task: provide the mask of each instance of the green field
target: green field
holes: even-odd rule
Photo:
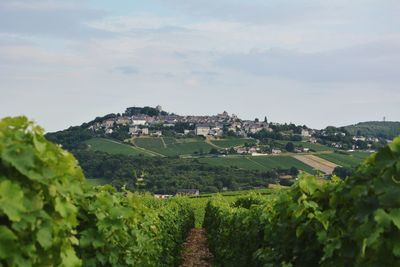
[[[355,153],[350,153],[349,155],[337,153],[323,154],[319,154],[315,156],[317,156],[341,166],[346,167],[355,167],[359,165],[364,159],[370,155],[369,153],[363,152],[353,152]]]
[[[243,138],[228,138],[226,139],[222,139],[214,140],[210,141],[215,145],[222,148],[227,148],[239,146],[243,146],[246,143],[253,144],[257,143],[255,139]]]
[[[111,154],[136,155],[141,155],[139,154],[147,155],[151,155],[132,146],[108,139],[100,138],[94,138],[90,139],[85,142],[90,147],[88,148],[92,150],[106,152]]]
[[[205,163],[216,166],[233,167],[237,167],[242,169],[267,171],[276,168],[288,169],[294,167],[307,172],[312,173],[316,172],[311,167],[305,164],[290,156],[242,156],[240,157],[229,157],[207,158],[200,158],[199,161]]]
[[[194,138],[176,139],[171,137],[159,138],[157,137],[153,138],[149,138],[136,138],[134,142],[138,147],[155,152],[161,154],[165,156],[174,156],[207,153],[214,147],[206,143],[203,139],[199,138]]]

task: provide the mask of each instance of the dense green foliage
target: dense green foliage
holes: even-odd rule
[[[392,122],[374,121],[372,122],[364,122],[353,125],[347,126],[345,128],[348,132],[354,135],[379,138],[392,139],[399,135],[400,135],[400,122]]]
[[[199,161],[214,166],[234,167],[243,169],[244,170],[250,170],[269,171],[276,170],[282,173],[286,172],[285,170],[289,170],[294,167],[294,168],[311,173],[315,172],[311,166],[305,164],[291,156],[257,156],[253,157],[249,156],[238,156],[236,157],[218,157],[200,158]]]
[[[163,158],[159,157],[135,157],[123,155],[114,155],[101,152],[96,152],[83,150],[75,151],[74,152],[82,167],[87,177],[96,178],[108,178],[109,182],[118,187],[126,185],[128,189],[137,190],[135,185],[138,177],[142,175],[146,183],[142,189],[157,193],[176,193],[178,189],[198,189],[202,192],[217,192],[221,190],[225,187],[230,190],[247,189],[255,187],[266,187],[269,183],[276,182],[279,178],[279,174],[287,174],[289,170],[272,169],[260,171],[261,170],[243,170],[236,167],[228,167],[214,166],[200,162],[198,159]]]
[[[361,165],[353,175],[344,181],[337,179],[327,182],[319,181],[313,176],[304,176],[290,189],[281,191],[272,197],[243,201],[241,205],[232,205],[219,198],[212,199],[207,205],[204,224],[208,231],[212,249],[219,263],[223,266],[400,266],[400,201],[398,197],[400,193],[400,137],[391,144],[370,157]]]
[[[0,121],[0,266],[140,266],[174,266],[179,259],[179,250],[187,232],[194,224],[194,213],[187,199],[179,198],[168,201],[157,200],[149,196],[137,195],[123,190],[118,192],[110,186],[94,188],[86,184],[83,174],[72,154],[49,142],[43,136],[43,130],[35,126],[24,117],[7,118]]]
[[[73,156],[45,140],[43,136],[43,129],[34,126],[24,117],[7,118],[0,121],[0,265],[7,266],[49,266],[53,265],[72,266],[77,266],[81,262],[76,256],[73,246],[77,244],[75,227],[78,223],[77,218],[78,208],[75,200],[81,198],[83,194],[81,187],[84,177]]]
[[[151,107],[146,106],[144,107],[128,107],[123,115],[128,116],[142,115],[155,116],[164,115],[168,115],[168,113],[164,111],[159,111],[158,109]]]

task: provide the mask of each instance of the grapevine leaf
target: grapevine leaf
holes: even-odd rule
[[[51,247],[52,245],[52,238],[51,231],[50,229],[46,227],[42,227],[37,233],[37,239],[40,245],[45,249],[47,249]]]
[[[10,220],[15,221],[20,221],[22,214],[26,210],[23,204],[23,200],[24,194],[20,187],[16,184],[14,184],[8,180],[0,182],[0,209],[8,216]]]

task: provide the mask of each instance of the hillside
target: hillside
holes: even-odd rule
[[[235,115],[230,115],[225,110],[222,114],[197,116],[191,115],[179,115],[164,111],[159,107],[129,107],[122,113],[112,113],[62,131],[46,134],[47,139],[60,145],[74,154],[78,159],[87,177],[95,179],[96,183],[107,182],[119,187],[125,185],[134,190],[137,178],[145,176],[146,180],[145,190],[161,193],[173,193],[180,189],[193,188],[199,189],[203,192],[213,192],[227,190],[236,190],[267,186],[272,183],[291,184],[299,171],[313,174],[319,171],[328,176],[335,172],[336,167],[344,167],[346,173],[350,173],[369,155],[365,151],[375,150],[386,143],[385,139],[359,141],[344,128],[327,127],[321,130],[311,129],[304,125],[269,123],[266,118],[262,121],[241,119]],[[368,125],[375,130],[375,135],[386,136],[396,134],[395,127],[375,127],[370,123],[359,126]],[[360,157],[353,155],[355,149],[359,153]],[[287,179],[288,174],[292,179]]]
[[[391,140],[400,135],[400,122],[390,121],[385,122],[381,121],[372,121],[368,122],[363,122],[353,125],[345,126],[345,128],[350,134],[360,136],[389,139]]]

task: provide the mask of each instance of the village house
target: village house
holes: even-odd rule
[[[149,128],[142,128],[141,130],[141,134],[144,135],[149,135]]]
[[[113,127],[115,122],[114,119],[111,119],[103,121],[102,126],[106,128],[106,129],[111,128]]]
[[[146,125],[146,123],[147,123],[145,118],[143,117],[138,117],[134,116],[130,119],[132,119],[132,124],[135,125]]]
[[[138,133],[139,129],[139,127],[137,126],[132,126],[134,127],[129,127],[129,133],[130,135],[134,135]]]
[[[301,136],[306,138],[311,137],[311,132],[310,131],[306,129],[302,129],[301,134]]]
[[[130,119],[127,117],[119,117],[116,122],[116,124],[121,125],[126,125],[130,124]]]
[[[209,134],[210,130],[210,126],[206,125],[198,125],[195,130],[195,134],[199,136],[207,136]]]
[[[161,137],[162,135],[162,131],[156,131],[151,134],[152,136]]]
[[[283,152],[279,149],[272,149],[271,153],[272,151],[272,154],[280,154]]]

